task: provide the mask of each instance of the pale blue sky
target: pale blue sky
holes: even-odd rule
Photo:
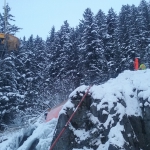
[[[56,29],[56,31],[59,30],[64,21],[67,20],[71,27],[75,27],[79,24],[79,20],[83,18],[83,13],[86,8],[91,8],[91,9],[95,15],[98,11],[100,9],[107,14],[108,10],[112,7],[118,14],[120,10],[122,5],[128,4],[130,5],[134,4],[134,5],[138,6],[141,1],[142,0],[6,0],[6,1],[9,5],[11,8],[11,14],[15,16],[15,18],[16,22],[14,22],[16,26],[23,28],[20,32],[15,35],[19,37],[19,38],[24,36],[27,38],[32,34],[33,34],[35,38],[37,34],[38,35],[44,39],[47,37],[52,26],[54,25]],[[0,0],[1,1],[0,6],[0,11],[2,14],[3,10],[4,0]]]

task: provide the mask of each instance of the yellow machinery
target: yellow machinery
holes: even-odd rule
[[[5,33],[0,33],[0,50],[1,52],[7,50],[11,51],[14,50],[18,50],[18,49],[20,45],[19,39],[16,37],[10,34],[7,34],[7,17],[6,4],[6,0],[4,0],[4,10],[5,18],[4,16],[5,20]]]
[[[0,44],[2,47],[3,45],[5,49],[10,51],[14,50],[18,50],[20,43],[18,38],[10,34],[8,34],[0,33]]]

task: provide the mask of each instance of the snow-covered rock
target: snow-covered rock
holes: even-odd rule
[[[125,71],[116,78],[112,79],[105,83],[100,85],[93,85],[90,90],[88,94],[72,119],[69,124],[65,131],[52,150],[122,150],[150,150],[150,118],[150,71],[148,68],[147,70],[131,71]],[[35,124],[28,129],[23,129],[18,132],[14,134],[5,141],[0,144],[0,150],[49,150],[51,143],[53,143],[72,114],[76,109],[77,106],[87,90],[88,86],[83,85],[74,90],[70,95],[68,100],[65,104],[60,112],[58,120],[54,119],[47,123],[43,123]]]
[[[150,129],[150,120],[149,122],[150,114],[150,70],[145,70],[143,71],[126,71],[118,76],[116,79],[111,79],[104,84],[100,85],[93,85],[88,95],[85,99],[66,129],[66,130],[62,136],[52,150],[69,150],[73,149],[80,150],[88,149],[93,150],[119,150],[123,149],[128,150],[150,150]],[[85,93],[88,87],[89,86],[81,86],[74,91],[70,94],[68,102],[64,105],[63,109],[60,113],[56,129],[57,129],[54,138],[52,142],[54,141],[63,128]]]

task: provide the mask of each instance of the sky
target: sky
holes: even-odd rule
[[[101,9],[106,15],[108,11],[111,7],[112,7],[116,13],[119,13],[122,5],[126,5],[126,4],[138,6],[140,4],[141,0],[6,0],[6,3],[8,3],[11,9],[10,13],[14,16],[15,22],[12,23],[21,28],[23,28],[15,35],[19,38],[22,38],[24,35],[27,39],[28,38],[33,34],[34,38],[38,35],[44,39],[44,40],[47,38],[52,27],[53,26],[55,27],[56,31],[58,31],[65,20],[67,20],[71,28],[72,27],[76,27],[79,23],[82,18],[83,18],[83,14],[86,8],[91,8],[92,12],[95,14]],[[3,13],[4,0],[0,0],[1,1],[0,6],[0,13]],[[150,0],[145,0],[148,1]]]

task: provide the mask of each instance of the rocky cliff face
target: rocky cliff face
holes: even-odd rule
[[[150,70],[145,70],[143,71],[126,71],[118,76],[117,78],[110,80],[104,84],[98,85],[93,85],[88,94],[74,116],[63,134],[54,147],[53,150],[150,150]],[[87,90],[88,86],[81,86],[71,93],[67,102],[63,107],[59,115],[59,119],[53,119],[46,123],[44,122],[40,123],[42,118],[30,127],[19,131],[10,138],[10,133],[3,136],[9,138],[6,140],[0,140],[0,150],[48,150],[51,143],[53,143],[72,114],[81,100],[83,96]]]
[[[53,149],[54,150],[74,150],[78,149],[87,150],[141,150],[150,150],[150,99],[150,80],[150,71],[148,70],[144,72],[141,71],[135,72],[126,71],[114,80],[110,80],[106,83],[102,85],[92,87],[89,92],[81,106],[78,110],[63,134]],[[69,97],[69,100],[63,108],[59,117],[54,137],[52,143],[53,143],[56,138],[63,128],[71,115],[84,95],[87,88],[86,86],[81,86],[74,91]]]

